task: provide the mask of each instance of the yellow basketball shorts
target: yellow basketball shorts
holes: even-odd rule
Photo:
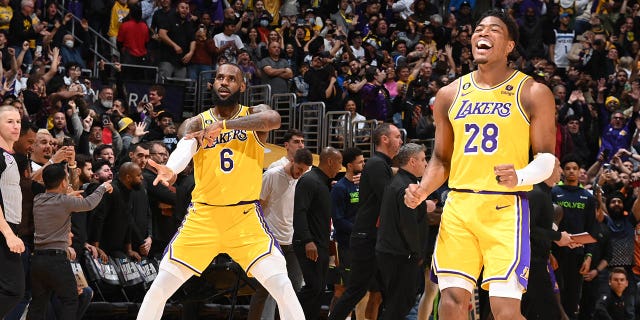
[[[248,272],[255,262],[276,250],[280,250],[263,217],[262,210],[258,202],[249,203],[230,206],[214,206],[197,203],[192,203],[181,226],[168,247],[169,258],[189,268],[197,275],[201,274],[218,254],[225,253],[232,257],[242,268]]]
[[[482,269],[484,266],[482,288],[488,290],[490,282],[505,282],[514,274],[519,282],[526,290],[530,263],[529,220],[529,206],[524,192],[506,193],[502,192],[454,190],[448,194],[443,213],[432,261],[432,272],[434,276],[451,276],[461,278],[475,285]]]

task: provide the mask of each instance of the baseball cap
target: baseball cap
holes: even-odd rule
[[[133,121],[132,119],[128,117],[125,117],[118,121],[118,127],[119,127],[118,131],[121,132],[129,126]]]

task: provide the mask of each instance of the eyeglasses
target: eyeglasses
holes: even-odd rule
[[[169,154],[164,152],[150,152],[150,155],[159,155],[165,157],[169,157]]]
[[[626,118],[619,116],[615,117],[612,118],[616,120],[622,120]]]

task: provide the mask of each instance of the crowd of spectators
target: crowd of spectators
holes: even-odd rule
[[[489,8],[477,1],[378,0],[246,1],[97,0],[56,2],[1,0],[0,5],[0,97],[2,104],[16,106],[23,118],[21,136],[15,147],[23,181],[23,218],[16,231],[27,247],[26,258],[33,247],[34,228],[31,209],[34,195],[43,192],[42,168],[55,163],[67,163],[71,189],[90,195],[104,182],[112,180],[113,188],[89,214],[72,215],[73,247],[81,260],[85,251],[106,261],[108,256],[135,259],[161,256],[185,215],[194,183],[190,169],[184,171],[173,186],[153,185],[155,170],[145,163],[149,158],[164,165],[177,144],[180,116],[170,113],[164,86],[151,83],[146,99],[130,106],[123,80],[154,81],[153,75],[130,65],[157,66],[161,77],[198,79],[202,71],[214,71],[219,63],[238,63],[250,85],[269,84],[273,93],[295,93],[298,102],[323,101],[327,111],[349,111],[352,121],[375,120],[395,125],[405,131],[404,142],[432,139],[435,131],[431,107],[438,90],[458,77],[474,70],[470,39],[476,15]],[[640,50],[640,5],[627,1],[520,1],[497,1],[493,5],[508,11],[520,27],[518,46],[510,61],[513,68],[523,71],[552,90],[556,104],[556,155],[562,162],[563,181],[552,189],[553,201],[565,211],[557,221],[559,231],[591,233],[599,242],[576,249],[553,247],[551,262],[556,270],[563,309],[568,318],[590,319],[603,314],[639,314],[636,284],[640,279],[640,220],[640,166],[640,80],[638,73]],[[98,32],[109,40],[96,48],[108,61],[97,58],[90,45]],[[340,217],[342,237],[349,234],[356,210],[351,209],[350,224]],[[89,79],[83,71],[94,66],[102,72]],[[28,299],[7,320],[21,313]],[[299,141],[307,133],[293,136]],[[289,161],[297,148],[291,147]]]

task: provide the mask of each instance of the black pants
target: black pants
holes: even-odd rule
[[[576,319],[582,290],[583,277],[579,272],[580,269],[584,260],[584,254],[576,249],[572,250],[564,250],[556,255],[559,267],[556,272],[556,276],[560,289],[561,298],[563,307],[566,313],[571,319]]]
[[[60,319],[76,319],[78,307],[78,296],[76,279],[71,268],[70,263],[64,250],[47,250],[41,251],[35,250],[32,259],[31,270],[32,292],[32,301],[29,308],[28,315],[28,319],[33,320],[46,319],[47,308],[51,299],[51,295],[55,292],[62,306]]]
[[[527,291],[523,294],[521,308],[522,314],[526,319],[530,320],[541,319],[539,320],[554,319],[560,319],[560,312],[558,308],[549,273],[547,269],[547,261],[542,261],[532,260],[531,263]]]
[[[0,319],[2,318],[23,298],[25,290],[25,280],[24,271],[22,265],[21,255],[17,253],[12,253],[7,246],[5,237],[0,232]]]
[[[327,248],[318,247],[318,257],[317,261],[313,261],[307,258],[305,248],[303,244],[294,244],[294,248],[302,273],[304,281],[304,285],[300,290],[298,294],[299,300],[304,312],[306,320],[317,320],[320,316],[322,297],[326,286],[326,282],[329,260],[329,253]]]
[[[375,247],[376,239],[365,239],[352,237],[350,245],[351,255],[351,270],[346,290],[343,294],[337,301],[328,319],[331,320],[344,320],[351,312],[356,305],[365,295],[369,289],[372,282],[375,278],[377,271],[377,266],[375,254]]]
[[[411,309],[415,304],[418,287],[418,278],[421,273],[421,269],[416,259],[408,259],[408,257],[377,252],[376,255],[382,281],[382,287],[384,294],[384,302],[385,308],[381,319],[388,320],[404,319]]]

